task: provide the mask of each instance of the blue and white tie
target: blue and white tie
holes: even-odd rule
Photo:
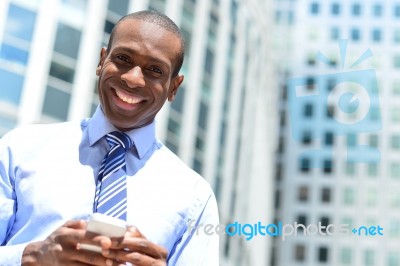
[[[106,135],[106,139],[110,147],[109,151],[106,155],[99,171],[94,204],[94,212],[103,213],[107,215],[121,219],[126,220],[127,206],[126,177],[126,171],[125,152],[131,148],[133,144],[129,136],[124,133],[118,131],[114,131]]]

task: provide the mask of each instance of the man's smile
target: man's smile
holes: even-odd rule
[[[118,98],[120,98],[122,101],[133,105],[138,103],[142,101],[144,100],[141,98],[136,97],[131,95],[129,95],[120,90],[114,89],[115,92]]]

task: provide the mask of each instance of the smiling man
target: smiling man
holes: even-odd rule
[[[194,234],[199,224],[218,224],[218,211],[214,195],[208,183],[201,177],[185,165],[161,143],[155,138],[155,117],[167,100],[173,101],[184,78],[179,72],[184,56],[184,41],[179,29],[167,16],[151,11],[142,11],[124,16],[114,28],[107,48],[102,48],[97,69],[100,104],[92,118],[77,123],[71,122],[48,125],[34,125],[14,130],[0,140],[0,265],[118,265],[122,264],[147,265],[218,265],[218,234]],[[86,233],[86,218],[95,211],[125,220],[129,226],[124,238],[115,239]],[[80,248],[81,244],[96,244],[103,250],[99,253]]]

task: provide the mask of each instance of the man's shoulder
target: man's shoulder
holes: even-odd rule
[[[52,140],[74,135],[81,134],[82,130],[80,121],[76,122],[67,122],[48,124],[34,124],[24,125],[16,128],[12,130],[6,134],[2,137],[2,141],[11,144],[21,144],[25,145],[28,143],[46,141],[50,141]]]
[[[185,183],[192,186],[197,188],[202,187],[206,189],[210,187],[209,183],[198,173],[192,169],[175,154],[167,147],[163,144],[159,142],[159,149],[156,150],[148,162],[152,166],[146,169],[153,169],[150,171],[157,171],[162,172],[163,176],[168,179],[172,181],[173,180],[179,182]]]

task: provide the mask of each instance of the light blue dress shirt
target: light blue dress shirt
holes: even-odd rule
[[[71,122],[47,125],[34,125],[18,128],[4,136],[0,142],[0,265],[20,265],[22,253],[27,243],[42,240],[67,221],[73,219],[86,219],[93,211],[93,204],[97,175],[101,162],[109,147],[103,135],[116,130],[105,117],[99,106],[93,117],[77,123]],[[189,168],[170,151],[155,138],[155,122],[147,126],[127,132],[135,145],[126,155],[128,206],[127,223],[135,226],[151,241],[168,249],[168,265],[218,265],[218,235],[195,229],[192,225],[203,226],[207,224],[218,225],[218,212],[215,197],[208,183],[200,176]]]

